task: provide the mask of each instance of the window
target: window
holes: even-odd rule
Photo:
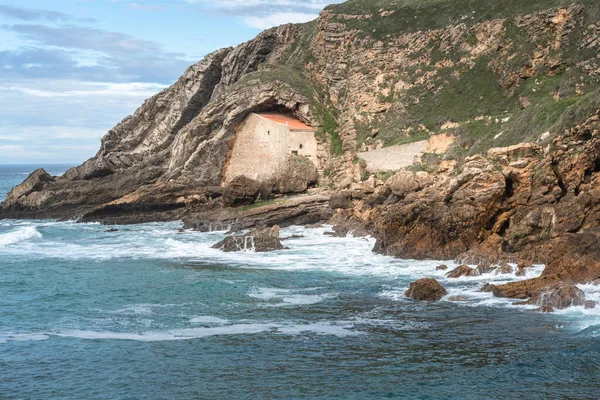
[[[292,155],[298,155],[298,151],[292,151]]]
[[[299,149],[302,149],[303,148],[303,144],[300,144],[299,147]]]

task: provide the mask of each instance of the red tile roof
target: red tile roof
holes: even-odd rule
[[[314,127],[309,126],[297,118],[290,114],[265,113],[261,113],[257,114],[271,121],[282,124],[287,124],[291,131],[317,131]]]

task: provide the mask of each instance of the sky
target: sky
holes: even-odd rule
[[[216,49],[236,45],[251,39],[264,29],[289,22],[305,22],[314,19],[325,6],[341,0],[44,0],[0,0],[0,164],[45,164],[54,163],[77,164],[93,156],[99,149],[101,136],[141,105],[145,99],[174,83],[187,67]]]

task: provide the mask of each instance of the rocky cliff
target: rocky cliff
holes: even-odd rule
[[[428,1],[352,0],[326,8],[315,22],[271,28],[238,48],[218,50],[188,69],[176,84],[151,98],[104,136],[98,155],[60,177],[51,177],[40,169],[10,193],[0,209],[0,218],[54,217],[115,222],[185,219],[199,226],[222,205],[220,200],[238,193],[243,204],[265,197],[287,185],[256,182],[244,188],[222,188],[223,175],[236,137],[236,127],[253,111],[288,111],[317,127],[319,164],[327,166],[320,176],[320,188],[351,189],[335,199],[338,220],[365,226],[378,237],[376,251],[405,258],[460,258],[476,262],[495,262],[502,259],[548,262],[547,274],[580,282],[600,278],[596,254],[600,218],[598,109],[600,105],[600,6],[595,1],[537,0],[434,0]],[[405,171],[391,171],[370,177],[357,153],[438,136],[451,137],[453,145],[444,152],[423,153],[419,162]],[[306,206],[313,215],[329,215],[320,202]],[[296,192],[304,190],[315,178],[300,177]],[[559,248],[577,253],[578,263],[569,262]]]

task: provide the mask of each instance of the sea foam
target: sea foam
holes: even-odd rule
[[[0,247],[8,246],[14,244],[36,238],[41,240],[42,234],[33,226],[26,226],[17,229],[13,231],[2,234],[0,234]]]

